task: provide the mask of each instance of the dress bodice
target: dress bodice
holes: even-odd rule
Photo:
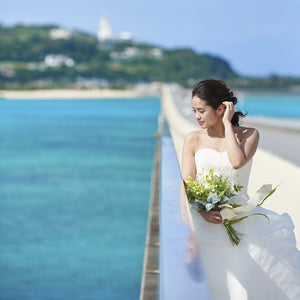
[[[238,169],[234,169],[231,164],[228,157],[227,152],[219,152],[213,149],[209,148],[202,148],[195,153],[195,159],[197,174],[208,171],[209,169],[213,169],[216,174],[222,175],[226,177],[234,184],[238,184],[242,186],[241,194],[247,194],[247,189],[251,167],[252,165],[252,159],[246,164],[242,167]]]

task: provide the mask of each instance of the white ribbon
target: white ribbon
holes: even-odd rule
[[[242,205],[239,207],[234,208],[224,207],[220,212],[221,215],[223,220],[227,220],[229,221],[234,219],[239,216],[240,212],[250,212],[269,195],[272,191],[272,185],[270,184],[264,184],[254,195],[254,196],[249,199],[246,204]]]

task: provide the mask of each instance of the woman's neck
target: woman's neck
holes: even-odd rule
[[[223,121],[219,122],[215,125],[211,127],[207,128],[207,132],[209,136],[213,137],[224,138],[225,136],[225,128],[223,122],[221,122]]]

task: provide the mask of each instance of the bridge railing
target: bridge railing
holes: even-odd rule
[[[167,122],[164,121],[161,136],[161,165],[160,198],[160,254],[159,258],[160,264],[160,284],[159,300],[182,300],[186,299],[191,300],[206,300],[211,299],[204,271],[199,256],[193,257],[190,252],[192,249],[191,245],[192,229],[183,220],[180,207],[181,178],[181,174],[177,158],[172,139],[169,132]]]

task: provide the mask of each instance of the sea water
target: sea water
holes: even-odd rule
[[[242,94],[238,97],[239,103],[239,107],[250,116],[255,116],[268,117],[290,119],[300,119],[300,94],[296,93],[246,93]]]
[[[132,300],[139,299],[151,182],[151,175],[156,141],[157,121],[160,110],[160,103],[158,98],[142,98],[138,99],[102,100],[44,100],[0,101],[0,242],[1,246],[0,263],[0,300],[115,300]]]

